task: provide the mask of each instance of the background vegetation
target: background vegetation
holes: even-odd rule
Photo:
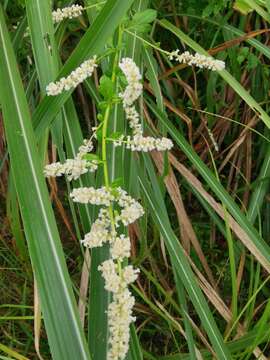
[[[113,47],[115,31],[130,9],[132,14],[151,8],[157,10],[157,20],[141,29],[135,28],[125,35],[123,53],[132,57],[145,73],[145,96],[141,105],[146,131],[151,134],[167,134],[176,144],[169,155],[155,154],[122,158],[118,151],[110,153],[111,179],[120,179],[131,193],[142,200],[146,214],[138,224],[129,228],[132,245],[132,261],[142,272],[134,287],[136,326],[131,329],[132,339],[128,359],[267,359],[270,355],[269,341],[270,333],[269,273],[270,269],[270,223],[269,182],[270,178],[269,105],[269,37],[270,1],[241,0],[166,0],[106,1],[86,0],[80,4],[91,7],[82,17],[61,23],[54,32],[50,15],[50,1],[3,0],[0,10],[0,105],[3,112],[0,116],[0,270],[1,301],[0,310],[0,359],[87,359],[102,360],[106,358],[106,336],[107,322],[105,310],[109,299],[96,267],[107,255],[105,250],[93,250],[91,258],[81,247],[79,241],[89,228],[94,214],[91,207],[74,207],[67,196],[70,186],[64,179],[48,182],[48,193],[41,167],[46,162],[73,156],[95,122],[97,105],[100,100],[97,91],[99,71],[94,80],[88,80],[73,93],[63,94],[56,98],[45,97],[45,86],[58,75],[65,75],[87,58],[103,51],[105,43]],[[162,53],[147,45],[143,39],[170,52],[175,49],[206,52],[226,62],[226,70],[218,73],[172,64]],[[111,126],[116,130],[124,128],[123,114],[116,112],[111,119]],[[84,176],[78,185],[99,184],[99,178]],[[72,1],[54,1],[54,8],[70,5]],[[105,74],[111,71],[106,60],[101,68]],[[39,295],[42,303],[41,313]]]

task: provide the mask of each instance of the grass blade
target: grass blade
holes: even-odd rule
[[[2,8],[0,5],[0,99],[6,98],[2,102],[4,118],[4,123],[14,179],[30,254],[40,294],[45,323],[53,358],[58,359],[90,359],[84,336],[81,328],[69,277],[51,205],[36,148],[36,142],[31,124],[30,114],[9,36],[5,22]],[[5,98],[8,91],[9,97]]]
[[[68,74],[86,59],[96,54],[99,54],[104,49],[104,45],[114,32],[134,0],[127,0],[124,2],[120,0],[108,0],[90,28],[86,32],[58,75],[59,78]],[[67,91],[55,97],[45,97],[36,110],[33,115],[33,125],[36,131],[37,136],[41,135],[43,131],[47,128],[69,97],[72,91]]]
[[[182,150],[216,195],[246,233],[251,241],[245,244],[251,252],[269,273],[270,269],[270,249],[267,243],[262,238],[246,217],[240,210],[237,205],[223,187],[217,180],[215,176],[203,162],[176,128],[164,118],[163,114],[156,108],[155,104],[148,102],[148,104],[151,110],[155,115],[164,125],[167,130],[180,148]]]

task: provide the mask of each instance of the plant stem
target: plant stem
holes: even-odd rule
[[[135,33],[126,29],[125,28],[125,32],[126,32],[131,35],[135,37],[143,42],[149,46],[157,50],[158,51],[163,53],[168,56],[169,54],[170,56],[170,52],[167,51],[162,49],[161,48],[146,40]]]
[[[107,161],[107,137],[108,125],[111,111],[112,107],[112,103],[109,103],[106,109],[104,117],[102,132],[102,154],[103,168],[104,182],[108,191],[110,188],[110,182],[108,166]],[[120,51],[122,40],[122,29],[120,26],[119,29],[117,49],[114,60],[112,75],[111,80],[116,88],[116,72],[119,60]],[[111,204],[109,207],[109,213],[111,224],[113,234],[115,234],[115,221],[113,207]],[[120,275],[122,268],[121,263],[118,259],[118,271]]]

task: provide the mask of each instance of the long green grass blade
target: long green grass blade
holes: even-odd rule
[[[0,94],[4,118],[4,123],[15,185],[18,197],[23,222],[31,259],[38,285],[47,333],[52,353],[53,359],[71,359],[78,358],[86,360],[90,357],[84,336],[80,325],[74,297],[60,241],[45,182],[42,173],[41,163],[37,153],[36,142],[32,128],[30,115],[26,99],[6,25],[2,8],[0,5]]]
[[[104,49],[104,45],[112,35],[134,0],[127,0],[124,2],[120,0],[108,0],[94,22],[86,32],[73,52],[59,73],[58,78],[65,76],[69,73],[87,58],[99,53]],[[46,97],[40,104],[33,115],[33,122],[37,137],[41,135],[43,131],[47,128],[69,97],[72,91],[67,91],[55,97]]]
[[[167,214],[165,215],[163,200],[161,197],[157,197],[158,191],[155,191],[148,185],[144,175],[140,172],[139,177],[140,185],[145,197],[146,201],[156,225],[163,237],[170,255],[172,264],[175,271],[179,276],[197,312],[217,354],[218,359],[231,359],[231,355],[226,346],[215,322],[205,299],[195,279],[189,264],[187,260],[181,245],[172,230],[170,224]]]

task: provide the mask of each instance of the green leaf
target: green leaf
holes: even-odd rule
[[[109,138],[113,140],[119,140],[123,134],[122,132],[118,131],[116,131],[109,135]]]
[[[137,25],[149,24],[155,20],[157,16],[157,11],[152,9],[146,9],[146,10],[139,12],[135,13],[135,14],[129,24],[132,26]]]
[[[204,297],[200,289],[192,271],[182,247],[171,228],[170,222],[168,216],[164,203],[164,201],[157,188],[150,188],[142,170],[140,170],[139,177],[140,185],[143,192],[152,217],[164,240],[169,253],[174,270],[180,278],[199,316],[216,352],[218,359],[223,360],[231,359],[231,356],[224,342]],[[144,167],[148,168],[147,162]]]
[[[111,79],[105,75],[104,75],[100,78],[99,91],[102,96],[103,96],[104,100],[111,100],[115,95],[114,85]]]
[[[233,7],[234,7],[234,9],[240,12],[242,13],[240,14],[246,15],[254,10],[244,1],[246,0],[236,0]]]
[[[120,177],[116,178],[116,179],[112,181],[111,186],[113,188],[123,187],[124,181],[123,177]]]
[[[125,0],[124,2],[120,0],[108,0],[93,23],[81,39],[79,43],[59,73],[58,78],[69,75],[68,74],[81,64],[84,60],[102,52],[107,41],[112,35],[134,0]],[[37,136],[41,136],[43,132],[50,124],[69,97],[72,91],[67,91],[55,97],[45,97],[33,114],[33,125],[36,132]]]
[[[101,160],[99,156],[95,154],[89,153],[84,155],[83,156],[82,158],[89,161],[96,161],[101,162]]]
[[[4,123],[14,182],[18,196],[19,204],[30,255],[39,290],[46,329],[53,359],[73,359],[78,358],[88,360],[90,356],[79,319],[74,296],[54,216],[39,157],[26,98],[5,21],[2,7],[0,4],[0,97],[2,105]]]

